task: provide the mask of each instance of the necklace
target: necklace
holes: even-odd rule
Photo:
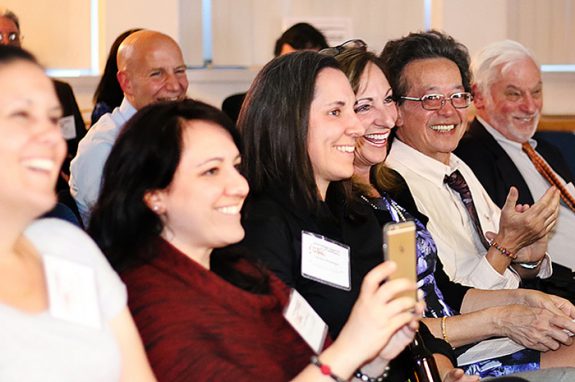
[[[376,210],[383,210],[387,209],[390,213],[392,217],[395,222],[403,221],[407,220],[403,212],[403,210],[395,201],[391,200],[391,202],[386,196],[381,196],[381,200],[385,203],[387,208],[382,208],[378,206],[371,202],[368,198],[361,194],[362,201],[363,200]]]

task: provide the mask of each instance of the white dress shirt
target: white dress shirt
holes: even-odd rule
[[[478,117],[478,119],[488,132],[498,143],[511,159],[517,168],[528,187],[534,200],[538,200],[549,189],[550,185],[547,181],[537,170],[533,163],[522,149],[521,144],[510,140],[506,138],[482,119]],[[549,235],[548,253],[555,262],[575,270],[575,214],[567,207],[561,203],[559,210],[559,216],[556,225]],[[536,140],[530,138],[529,142],[531,146],[535,148],[537,144]],[[557,177],[565,184],[565,180],[560,175],[556,173]],[[540,155],[543,160],[545,159]]]
[[[118,135],[125,123],[137,112],[125,97],[120,106],[115,108],[111,113],[104,114],[88,131],[84,138],[79,142],[77,154],[70,164],[70,178],[69,182],[71,195],[75,198],[84,226],[88,225],[91,209],[96,202],[99,195],[103,168]]]
[[[438,255],[444,265],[445,271],[453,281],[481,289],[511,289],[519,287],[520,277],[515,273],[507,268],[503,274],[496,271],[485,258],[486,250],[479,237],[459,194],[444,183],[444,177],[458,169],[469,186],[483,231],[498,232],[501,211],[491,199],[471,170],[463,161],[453,154],[450,155],[449,166],[425,155],[396,139],[386,160],[386,164],[404,177],[413,195],[419,210],[429,218],[428,227],[437,245]],[[551,273],[551,265],[546,257],[539,273],[539,277],[549,277]]]

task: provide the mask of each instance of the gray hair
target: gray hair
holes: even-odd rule
[[[16,26],[18,30],[19,33],[20,31],[20,25],[18,16],[15,13],[8,9],[3,7],[0,7],[0,17],[4,17],[12,21]]]
[[[485,91],[499,73],[506,71],[513,63],[526,59],[530,59],[539,67],[533,52],[518,42],[511,40],[502,40],[488,45],[475,55],[471,64],[471,69],[473,73],[474,81],[477,86],[481,91]]]

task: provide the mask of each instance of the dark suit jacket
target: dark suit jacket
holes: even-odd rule
[[[511,159],[492,136],[478,120],[474,119],[454,153],[469,165],[495,203],[501,208],[504,204],[510,187],[515,186],[519,191],[519,198],[518,203],[525,204],[533,204],[534,200],[524,179]],[[568,166],[558,149],[554,146],[541,139],[537,139],[537,134],[533,137],[538,141],[536,150],[562,178],[571,183],[574,178],[570,171]]]

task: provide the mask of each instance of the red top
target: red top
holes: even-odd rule
[[[159,381],[215,381],[220,380],[243,381],[265,380],[272,381],[288,381],[306,367],[313,352],[284,318],[282,312],[288,300],[289,289],[274,276],[270,274],[270,294],[258,295],[239,289],[212,272],[207,270],[163,240],[158,240],[153,244],[159,255],[149,262],[126,271],[120,275],[128,287],[129,305],[143,340],[150,362]],[[251,266],[243,262],[242,268]]]

